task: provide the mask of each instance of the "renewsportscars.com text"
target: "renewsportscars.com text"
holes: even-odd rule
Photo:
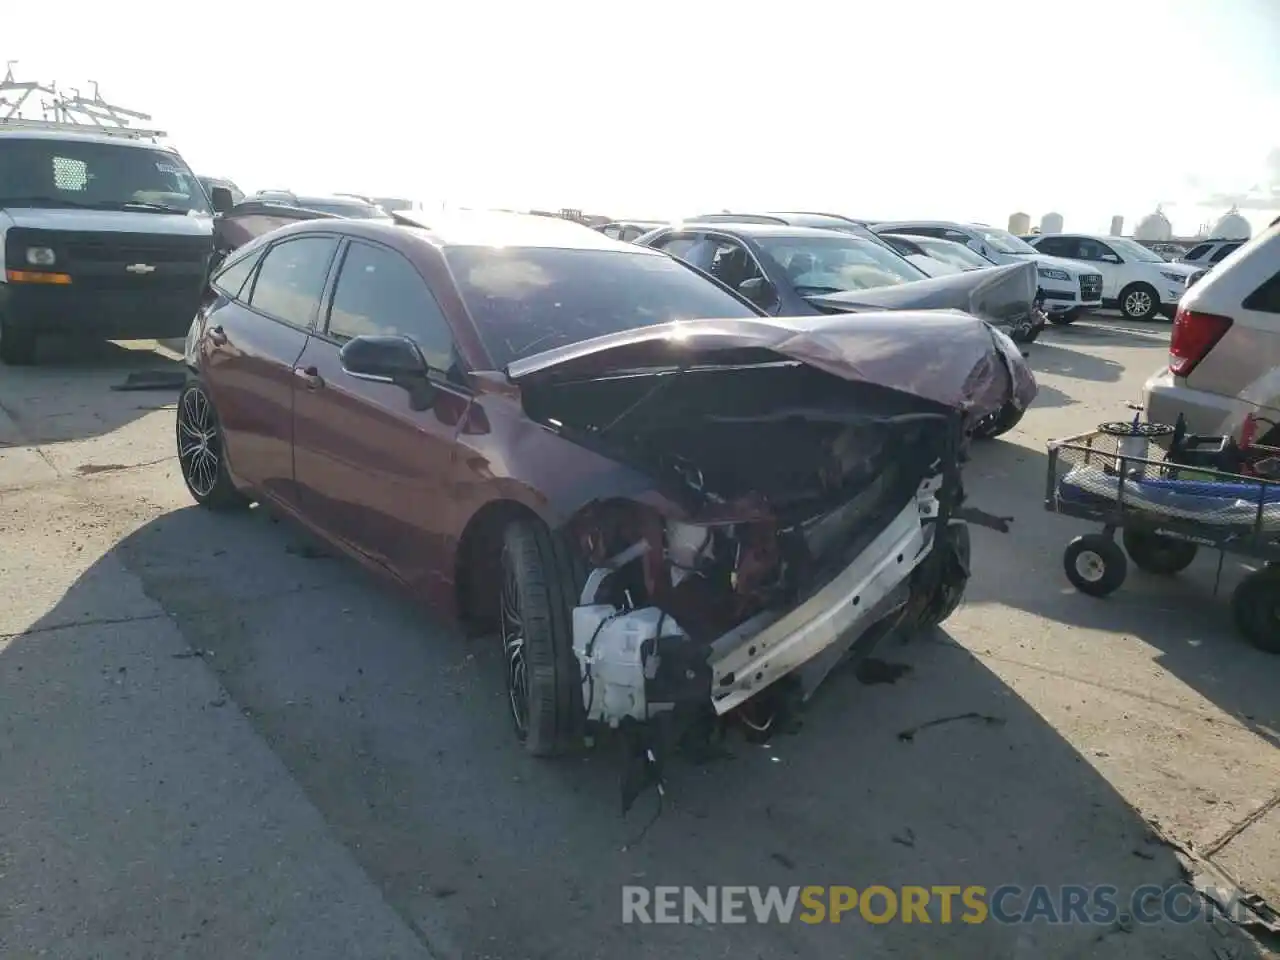
[[[991,888],[976,885],[888,886],[874,885],[863,888],[818,885],[783,887],[735,886],[701,887],[625,885],[622,889],[622,922],[643,924],[746,923],[766,924],[863,922],[873,924],[906,923],[931,924],[1026,924],[1030,923],[1111,925],[1126,917],[1140,923],[1190,923],[1210,918],[1194,888],[1182,884],[1169,887],[1151,885],[1139,887],[1126,896],[1114,885],[1025,886],[1007,885]]]

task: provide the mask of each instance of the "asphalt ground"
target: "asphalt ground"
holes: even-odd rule
[[[631,885],[1111,885],[1121,892],[1188,879],[1179,845],[1280,905],[1280,663],[1248,646],[1233,633],[1225,596],[1244,570],[1235,562],[1204,556],[1172,581],[1132,572],[1123,590],[1102,602],[1076,593],[1062,575],[1062,548],[1087,526],[1043,512],[1045,442],[1124,415],[1148,374],[1167,359],[1168,323],[1136,324],[1101,317],[1047,331],[1031,351],[1042,394],[1016,431],[977,449],[966,476],[973,504],[1015,518],[1010,534],[975,529],[975,573],[965,604],[938,634],[881,648],[882,676],[837,672],[814,699],[801,732],[758,746],[735,740],[718,762],[676,762],[660,814],[649,795],[625,819],[619,812],[618,757],[602,751],[554,764],[526,758],[509,733],[497,641],[467,640],[378,581],[256,509],[243,516],[212,516],[189,502],[174,457],[172,394],[112,391],[132,371],[174,367],[148,344],[57,346],[38,368],[0,368],[0,957],[615,958],[724,957],[1245,958],[1262,949],[1227,922],[1063,924],[870,923],[853,913],[838,924],[622,924],[622,886]]]

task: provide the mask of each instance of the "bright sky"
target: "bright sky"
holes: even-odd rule
[[[810,209],[881,218],[937,217],[1004,223],[1012,211],[1063,213],[1068,229],[1105,231],[1113,213],[1125,215],[1127,230],[1160,202],[1181,234],[1226,211],[1221,196],[1280,188],[1280,0],[1075,0],[1053,3],[1000,0],[827,0],[800,4],[743,0],[571,0],[293,4],[231,0],[192,5],[121,0],[58,0],[56,18],[35,3],[5,4],[0,57],[18,59],[17,77],[88,89],[93,78],[109,101],[151,113],[198,172],[231,177],[243,187],[364,192],[460,205],[570,207],[621,217],[670,217],[724,209]],[[1280,213],[1245,209],[1256,226]]]

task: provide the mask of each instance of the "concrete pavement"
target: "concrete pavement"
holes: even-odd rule
[[[1172,584],[1135,577],[1104,603],[1074,594],[1061,574],[1060,551],[1080,526],[1042,513],[1043,442],[1115,417],[1167,351],[1167,326],[1103,323],[1050,330],[1033,350],[1043,397],[1015,434],[977,451],[968,483],[974,504],[1018,516],[1008,537],[979,530],[972,593],[943,634],[881,653],[908,670],[898,682],[868,685],[837,674],[816,700],[801,733],[762,747],[733,743],[731,760],[673,770],[668,804],[619,817],[615,757],[599,753],[563,763],[535,763],[512,744],[503,710],[497,645],[465,640],[344,560],[328,558],[263,514],[219,518],[190,506],[172,458],[172,414],[165,395],[108,390],[148,357],[115,351],[38,370],[0,371],[0,443],[0,777],[0,831],[0,956],[403,956],[561,958],[691,956],[1252,957],[1257,949],[1228,924],[1001,927],[997,925],[625,926],[619,922],[622,884],[1059,884],[1170,885],[1184,875],[1172,850],[1153,839],[1150,818],[1176,840],[1208,849],[1261,893],[1276,883],[1274,814],[1262,813],[1280,791],[1280,665],[1233,637],[1206,558]],[[931,727],[904,741],[901,732],[953,715],[986,716]]]

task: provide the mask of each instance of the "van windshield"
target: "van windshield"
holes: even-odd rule
[[[89,140],[0,137],[0,206],[39,206],[148,211],[211,216],[208,202],[198,181],[178,155],[164,150],[131,144],[103,143]]]

